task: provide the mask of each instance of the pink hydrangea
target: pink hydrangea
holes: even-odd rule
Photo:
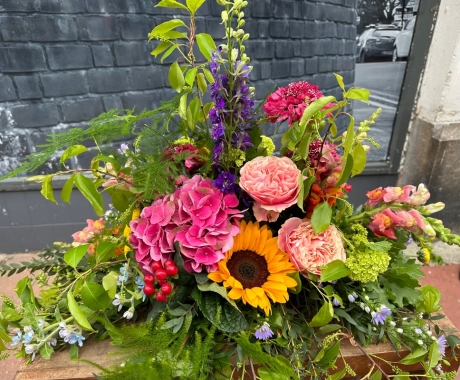
[[[312,84],[304,81],[300,81],[292,83],[287,86],[277,90],[269,96],[263,108],[266,115],[271,118],[271,122],[288,120],[288,127],[294,122],[300,120],[304,111],[309,104],[323,96],[322,92],[319,90],[318,86]],[[325,109],[333,106],[333,104],[328,104]]]
[[[258,157],[246,163],[240,170],[240,187],[253,198],[257,203],[254,205],[255,215],[258,221],[271,219],[276,220],[277,214],[296,203],[300,191],[299,180],[301,173],[293,161],[286,157],[267,156],[269,157]],[[261,209],[271,213],[263,217]]]
[[[299,271],[307,278],[308,272],[316,274],[321,274],[321,267],[335,260],[339,260],[346,261],[346,256],[344,246],[339,231],[335,226],[331,225],[323,232],[315,235],[310,221],[306,219],[302,220],[298,218],[290,218],[284,223],[279,231],[278,242],[280,249],[289,254],[290,259]]]
[[[224,258],[225,252],[233,246],[233,237],[239,233],[239,227],[238,220],[242,218],[242,214],[237,208],[239,202],[234,194],[226,195],[212,185],[212,180],[196,175],[190,179],[184,180],[172,195],[157,199],[152,205],[144,208],[139,219],[130,223],[132,231],[130,241],[136,252],[136,259],[144,271],[151,272],[150,265],[152,261],[164,261],[171,258],[174,248],[174,243],[178,241],[184,260],[185,269],[190,272],[213,271],[217,270],[217,262]]]

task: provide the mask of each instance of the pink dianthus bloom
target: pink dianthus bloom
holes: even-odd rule
[[[319,90],[318,86],[312,84],[304,81],[300,81],[292,83],[287,86],[277,90],[269,96],[263,108],[266,115],[271,118],[271,122],[288,120],[288,127],[294,122],[300,120],[304,111],[309,104],[323,96],[322,92]],[[326,109],[332,107],[332,102],[324,107]]]

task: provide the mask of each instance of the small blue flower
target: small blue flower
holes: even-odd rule
[[[29,326],[25,326],[24,329],[25,335],[24,333],[22,342],[25,344],[27,344],[31,342],[34,337],[35,333],[33,329]]]
[[[118,153],[122,155],[125,154],[125,153],[129,148],[127,144],[123,143],[119,146],[121,147],[117,150]]]
[[[386,319],[390,314],[391,316],[391,310],[387,307],[385,305],[381,305],[379,309],[377,311],[373,311],[371,314],[372,318],[372,323],[377,326],[377,325],[381,324],[383,325]]]
[[[82,347],[83,343],[84,342],[82,341],[86,339],[81,335],[75,332],[68,335],[68,336],[64,338],[64,341],[70,344],[73,344],[78,343],[78,347]]]
[[[274,333],[270,328],[269,324],[266,322],[264,322],[260,328],[255,331],[254,336],[259,340],[266,340],[270,338],[274,335]]]
[[[17,329],[16,332],[16,336],[12,337],[12,341],[11,346],[15,346],[20,343],[22,337],[22,333],[20,329]]]
[[[418,328],[416,328],[415,331],[415,333],[419,335],[422,334],[422,330]]]
[[[358,296],[356,293],[357,292],[352,292],[354,293],[348,294],[348,300],[352,303],[353,303],[357,300]]]
[[[119,272],[121,273],[121,276],[118,277],[117,285],[121,285],[124,282],[128,280],[129,274],[129,268],[127,263],[126,263],[120,268]]]
[[[339,300],[335,297],[333,299],[333,305],[337,307],[341,306],[341,304]]]

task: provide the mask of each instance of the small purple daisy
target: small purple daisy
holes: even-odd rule
[[[437,340],[437,341],[441,355],[442,355],[444,358],[447,345],[447,340],[444,334],[440,336],[439,336]]]
[[[259,340],[266,340],[270,338],[274,335],[274,333],[270,328],[269,324],[266,322],[264,322],[260,328],[254,333],[254,336]]]
[[[390,314],[391,316],[391,310],[387,307],[385,305],[381,305],[379,310],[371,312],[372,319],[372,323],[377,326],[381,323],[383,325],[386,319]]]

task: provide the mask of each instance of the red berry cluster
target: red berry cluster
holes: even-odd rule
[[[178,273],[178,269],[176,265],[173,260],[166,260],[163,267],[162,261],[156,261],[152,262],[151,267],[155,275],[149,274],[144,275],[144,281],[145,285],[143,290],[145,295],[149,296],[153,296],[155,293],[155,297],[158,302],[166,302],[168,294],[169,296],[173,289],[172,285],[166,281],[168,277],[175,277]],[[157,292],[155,286],[155,279],[160,288]]]

